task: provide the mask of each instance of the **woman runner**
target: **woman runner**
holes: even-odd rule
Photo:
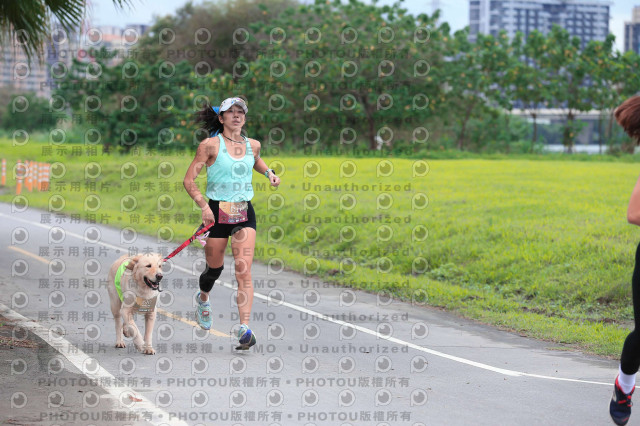
[[[635,254],[635,265],[632,277],[632,298],[634,310],[635,329],[626,337],[623,347],[619,367],[619,373],[615,380],[613,396],[610,402],[610,414],[614,422],[618,425],[624,425],[628,422],[631,412],[631,398],[635,388],[636,374],[640,367],[640,243]],[[625,101],[616,109],[615,116],[617,121],[629,136],[640,143],[640,96],[635,96]],[[629,223],[640,226],[640,177],[634,187],[628,207],[627,218]]]
[[[246,101],[238,97],[225,99],[218,108],[208,105],[196,114],[196,119],[212,136],[202,141],[198,147],[194,159],[188,168],[183,182],[187,192],[202,210],[202,220],[205,226],[214,221],[205,245],[206,267],[199,279],[200,292],[196,296],[197,303],[196,319],[201,328],[208,330],[212,324],[209,294],[215,282],[220,276],[224,266],[224,253],[230,236],[235,270],[235,277],[238,283],[237,299],[240,327],[237,334],[239,345],[236,349],[248,349],[256,343],[256,338],[249,326],[254,291],[251,274],[256,236],[256,217],[251,201],[254,194],[252,184],[252,169],[266,176],[272,186],[279,186],[280,180],[260,157],[260,141],[245,137],[242,133],[248,108]],[[194,181],[205,165],[207,174],[206,201]]]

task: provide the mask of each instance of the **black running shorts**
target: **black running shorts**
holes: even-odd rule
[[[215,219],[215,225],[210,229],[208,238],[227,238],[243,228],[248,227],[252,228],[256,231],[256,218],[252,203],[248,200],[247,221],[234,224],[224,224],[218,223],[219,209],[219,201],[209,200],[208,204],[212,211]]]

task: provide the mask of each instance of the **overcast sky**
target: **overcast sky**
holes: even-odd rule
[[[134,6],[121,9],[116,9],[113,4],[113,0],[89,0],[92,4],[92,12],[90,16],[93,25],[107,25],[122,26],[126,24],[151,24],[154,15],[164,15],[171,14],[187,1],[179,0],[131,0]],[[610,31],[616,36],[616,44],[619,50],[623,50],[624,22],[631,20],[632,9],[634,5],[640,5],[640,0],[616,0],[612,2],[611,11]],[[448,22],[453,31],[463,28],[468,25],[469,7],[469,0],[437,0],[442,11],[442,20]],[[404,5],[413,15],[425,12],[430,14],[432,10],[432,0],[405,0]],[[380,0],[378,4],[392,4],[395,0]],[[202,3],[202,0],[197,0],[193,3]]]

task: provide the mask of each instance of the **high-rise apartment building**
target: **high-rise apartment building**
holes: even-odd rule
[[[580,1],[570,0],[470,0],[470,41],[474,42],[478,33],[496,35],[502,30],[506,31],[509,37],[513,38],[518,31],[526,35],[535,30],[547,34],[554,24],[561,26],[573,36],[581,38],[583,48],[591,40],[603,41],[609,33],[609,21],[611,0],[584,0]]]
[[[635,6],[633,9],[631,22],[625,22],[624,41],[624,52],[631,50],[639,54],[640,54],[640,6]]]
[[[55,84],[55,80],[64,74],[71,66],[74,58],[87,62],[93,60],[89,53],[91,48],[97,49],[104,47],[110,51],[115,50],[125,52],[135,47],[141,35],[148,29],[148,25],[130,25],[123,28],[108,26],[99,26],[83,30],[83,34],[75,33],[69,33],[59,27],[55,27],[52,32],[50,41],[44,50],[41,63],[36,56],[30,62],[19,44],[12,38],[7,38],[7,44],[0,49],[0,86],[12,86],[16,92],[33,92],[42,97],[49,97]],[[124,55],[117,55],[107,65],[112,65],[123,59]]]

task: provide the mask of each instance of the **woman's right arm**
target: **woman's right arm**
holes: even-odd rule
[[[188,168],[183,181],[183,184],[187,192],[190,196],[202,210],[202,218],[205,226],[214,221],[214,216],[207,202],[201,193],[195,181],[196,178],[206,163],[209,157],[209,146],[206,139],[199,144],[194,159]]]
[[[629,223],[634,224],[640,226],[640,178],[639,178],[633,190],[630,201],[628,206],[627,217]]]

